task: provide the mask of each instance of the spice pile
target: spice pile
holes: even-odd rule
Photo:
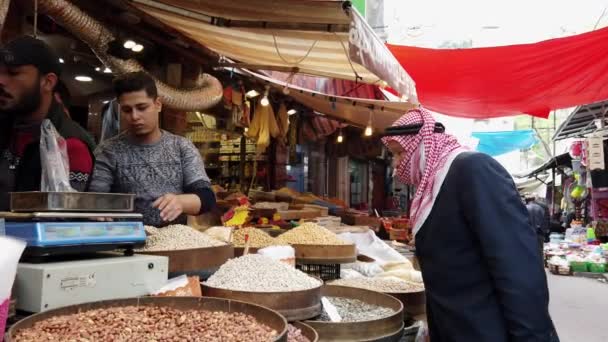
[[[421,283],[416,283],[394,278],[386,278],[382,277],[378,278],[360,277],[347,279],[339,279],[331,282],[330,285],[336,285],[359,288],[386,293],[407,293],[424,291],[424,285]]]
[[[220,269],[211,276],[205,284],[211,287],[238,291],[257,292],[283,292],[307,290],[318,287],[322,285],[320,281],[286,264],[261,255],[253,254],[249,254],[244,256],[230,260],[220,267]]]
[[[379,319],[387,317],[395,313],[393,309],[372,304],[367,303],[357,299],[346,298],[342,297],[326,297],[332,305],[334,305],[342,319],[342,322],[358,322]],[[332,321],[331,320],[324,309],[322,314],[317,320],[329,322]]]
[[[142,248],[135,251],[164,251],[190,249],[199,248],[214,247],[226,245],[220,241],[216,240],[205,234],[185,225],[170,225],[163,228],[157,228],[150,226],[145,226],[145,230],[147,235],[146,245]]]
[[[277,237],[276,240],[282,242],[290,244],[299,244],[322,245],[343,245],[348,244],[342,240],[335,234],[327,229],[312,222],[307,222]]]
[[[233,243],[235,247],[245,247],[245,236],[248,235],[249,237],[249,246],[253,248],[262,248],[270,246],[279,245],[285,245],[288,243],[281,242],[274,238],[269,235],[263,231],[256,228],[241,228],[235,230],[233,234]]]
[[[290,342],[310,342],[310,341],[307,337],[303,335],[301,330],[290,324],[288,324],[288,336],[287,341]]]
[[[69,315],[51,317],[42,321],[35,323],[33,327],[17,331],[15,341],[26,342],[51,341],[130,341],[134,342],[145,341],[253,341],[266,342],[276,338],[277,332],[259,322],[253,317],[248,314],[189,310],[183,311],[167,307],[143,306],[128,306],[103,309],[96,309]]]

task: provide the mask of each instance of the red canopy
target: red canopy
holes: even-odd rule
[[[608,99],[608,27],[579,35],[549,40],[531,44],[497,47],[450,50],[421,48],[405,46],[387,45],[391,51],[416,82],[420,103],[430,110],[447,115],[472,118],[485,118],[525,114],[546,118],[551,110],[570,107]]]

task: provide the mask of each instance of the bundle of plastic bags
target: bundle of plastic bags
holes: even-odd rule
[[[67,147],[65,139],[60,135],[52,123],[49,119],[45,119],[42,123],[41,128],[40,151],[42,171],[41,178],[41,191],[46,192],[74,192],[75,190],[71,187],[69,177],[69,159],[67,151]]]

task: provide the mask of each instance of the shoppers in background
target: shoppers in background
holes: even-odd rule
[[[154,80],[146,73],[138,72],[124,75],[114,80],[114,90],[120,107],[120,111],[128,127],[125,132],[102,142],[95,153],[96,160],[90,190],[98,192],[136,193],[135,210],[142,213],[145,225],[164,226],[171,223],[186,223],[186,215],[196,215],[211,210],[215,205],[215,198],[199,152],[189,140],[160,129],[159,124],[159,116],[162,106]]]
[[[452,135],[434,132],[435,120],[427,110],[421,108],[410,111],[393,125],[424,124],[417,134],[382,138],[393,154],[397,176],[401,182],[416,186],[417,190],[412,201],[410,220],[412,224],[416,249],[426,289],[428,323],[432,342],[548,342],[559,341],[548,311],[549,296],[546,277],[538,250],[536,231],[531,228],[527,213],[511,177],[499,163],[485,154],[466,151]]]
[[[540,254],[542,257],[544,253],[544,245],[546,232],[549,230],[549,224],[545,218],[545,211],[541,205],[535,201],[535,196],[531,195],[527,195],[525,199],[526,201],[526,208],[528,212],[530,222],[537,235],[538,242]]]
[[[43,41],[24,35],[8,43],[0,51],[0,211],[9,210],[9,192],[18,191],[39,191],[41,179],[40,138],[41,124],[44,119],[50,119],[58,132],[66,141],[70,172],[69,174],[71,186],[76,190],[84,191],[93,166],[92,152],[96,146],[90,136],[80,126],[68,118],[61,107],[54,98],[53,93],[57,83],[61,70],[58,58]]]
[[[55,101],[59,104],[68,117],[71,117],[69,110],[71,106],[71,96],[67,87],[60,79],[57,83],[54,90],[54,97]]]

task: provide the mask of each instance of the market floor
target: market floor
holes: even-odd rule
[[[561,342],[608,342],[608,330],[606,329],[605,316],[608,311],[608,284],[600,282],[594,279],[553,275],[548,273],[548,280],[550,291],[550,311],[559,335]]]

